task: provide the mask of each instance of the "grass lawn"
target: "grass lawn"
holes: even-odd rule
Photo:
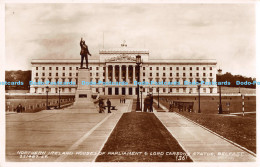
[[[193,161],[188,156],[184,156],[184,160],[177,160],[181,156],[169,155],[165,155],[171,151],[171,155],[177,152],[184,154],[184,151],[177,142],[167,130],[153,113],[135,112],[130,113],[124,113],[109,138],[102,150],[105,154],[97,157],[96,161],[99,162],[189,162]],[[138,155],[108,155],[112,152],[122,153],[137,152],[141,153]]]
[[[204,126],[222,136],[256,153],[256,119],[255,114],[251,114],[250,116],[229,116],[214,114],[193,113],[183,112],[177,112],[180,114]]]

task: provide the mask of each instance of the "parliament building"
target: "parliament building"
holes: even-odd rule
[[[91,85],[93,94],[108,95],[136,95],[137,86],[136,83],[138,75],[138,69],[136,63],[136,56],[140,54],[142,62],[140,66],[140,82],[177,82],[180,84],[164,85],[151,84],[141,85],[143,86],[142,90],[144,94],[151,93],[158,93],[158,88],[160,94],[169,95],[181,95],[198,94],[198,86],[191,84],[183,84],[186,82],[195,82],[199,81],[210,82],[216,82],[216,76],[217,72],[216,65],[217,64],[216,60],[206,59],[149,59],[149,50],[145,49],[128,48],[126,44],[122,44],[120,48],[110,49],[99,49],[99,59],[95,59],[89,60],[90,75],[93,82],[127,82],[127,85],[106,84],[102,85]],[[60,89],[60,94],[75,94],[77,88],[78,80],[78,70],[80,66],[80,59],[34,59],[31,61],[32,67],[32,82],[69,82],[74,84],[69,85],[30,85],[30,94],[45,94],[47,86],[49,87],[49,94],[58,94]],[[202,84],[200,90],[200,94],[217,94],[217,85],[206,85]]]

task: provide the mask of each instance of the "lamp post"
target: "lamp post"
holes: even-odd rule
[[[241,94],[242,100],[242,113],[244,117],[244,98],[245,96]]]
[[[221,85],[219,85],[219,114],[222,114],[223,113],[222,109],[221,96]],[[222,69],[218,69],[218,76],[221,76],[222,74]]]
[[[142,56],[138,55],[136,57],[137,71],[138,72],[137,75],[137,98],[136,111],[141,111],[140,105],[139,90],[139,84],[138,84],[140,81],[140,71],[141,57]]]
[[[201,113],[200,106],[200,90],[201,86],[200,82],[197,86],[198,90],[199,104],[198,114],[199,113]]]
[[[143,86],[140,86],[141,91],[140,89],[141,95],[141,112],[142,110],[142,98]]]
[[[158,96],[158,110],[159,108],[159,87],[157,88]]]
[[[48,97],[49,87],[47,85],[46,90],[46,95],[47,93],[46,100],[46,110],[50,109],[48,107]]]
[[[57,88],[59,89],[59,110],[60,108],[60,95],[61,87]]]

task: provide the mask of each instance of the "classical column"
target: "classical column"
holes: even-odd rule
[[[117,94],[122,95],[122,87],[118,87],[118,88],[119,93]]]
[[[133,65],[133,83],[136,79],[135,78],[135,65]]]
[[[106,65],[106,69],[105,73],[106,71],[105,77],[105,81],[108,82],[108,65]]]
[[[108,95],[108,87],[105,87],[105,93],[104,91],[105,95]]]
[[[126,66],[126,82],[130,83],[129,82],[128,75],[128,70],[129,66],[127,64]]]
[[[116,81],[115,80],[115,65],[112,65],[112,82]]]
[[[122,65],[119,65],[119,82],[123,81],[122,80]]]

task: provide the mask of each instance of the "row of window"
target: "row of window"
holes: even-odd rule
[[[176,76],[179,77],[180,77],[179,73],[176,73]],[[181,76],[186,77],[186,73],[182,73],[184,74]],[[191,74],[188,76],[192,77],[193,75],[193,73],[189,73]],[[206,77],[206,73],[203,73],[203,77]],[[163,77],[167,76],[166,75],[166,73],[163,73]],[[173,75],[173,73],[170,73],[170,77],[174,76]],[[199,77],[199,73],[196,73],[196,76]],[[45,76],[45,73],[42,73],[42,76]],[[52,73],[49,73],[49,76],[52,76]],[[65,76],[65,73],[62,73],[62,76]],[[72,73],[69,73],[69,76],[72,76]],[[99,76],[99,73],[96,73],[96,76]],[[159,73],[156,73],[156,76],[159,76]],[[212,73],[208,74],[211,76],[209,77],[212,77]],[[36,72],[36,76],[39,76],[38,72],[37,74]],[[57,74],[56,72],[56,76],[59,76],[58,72]],[[147,75],[145,74],[147,73],[143,73],[143,76]],[[152,77],[152,73],[150,73],[150,77]],[[76,76],[78,76],[78,73],[76,73]],[[90,76],[92,76],[92,73],[90,73]],[[105,73],[103,73],[103,76],[105,76]]]
[[[179,77],[180,77],[179,73],[176,73],[176,76]],[[186,77],[186,73],[183,73],[183,77]],[[192,74],[191,72],[189,76],[192,77],[193,76],[193,72]],[[206,77],[206,73],[203,73],[203,77]],[[170,77],[174,76],[173,75],[173,73],[170,73]],[[199,73],[196,73],[196,76],[199,77]],[[163,73],[164,78],[166,75],[166,73]],[[156,76],[159,76],[159,73],[156,73]],[[212,73],[210,73],[210,77],[212,77]],[[143,73],[143,76],[145,76],[145,73]],[[150,73],[150,76],[152,76],[152,73]]]
[[[62,70],[65,70],[66,68],[67,67],[62,67]],[[176,66],[176,70],[178,70],[181,68],[177,67]],[[189,67],[190,70],[194,69],[192,68],[194,67]],[[45,70],[45,67],[42,67],[42,70]],[[52,67],[49,67],[49,70],[52,70]],[[56,67],[56,70],[59,70],[59,67]],[[69,70],[72,70],[72,67],[69,67]],[[96,67],[96,70],[99,70],[99,67]],[[159,67],[156,67],[156,70],[159,70]],[[166,67],[163,67],[163,70],[166,70]],[[183,70],[186,70],[186,67],[183,67]],[[196,67],[196,70],[199,70],[199,67]],[[203,67],[203,70],[206,70],[206,67]],[[40,69],[38,68],[40,67],[36,67],[36,70]],[[150,70],[154,69],[152,68],[154,67],[150,67]],[[174,67],[170,67],[170,70],[174,69],[172,68]],[[209,69],[211,70],[214,68],[210,67]],[[76,69],[77,71],[79,67],[76,67]],[[106,67],[103,67],[103,69],[104,71]],[[92,67],[90,67],[90,70],[92,70]],[[143,67],[143,70],[145,70],[145,67]]]

